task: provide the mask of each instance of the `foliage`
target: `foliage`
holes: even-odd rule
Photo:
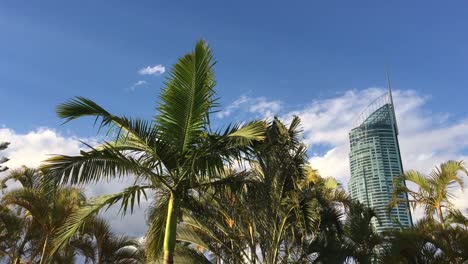
[[[68,243],[58,251],[52,251],[52,246],[57,238],[57,231],[67,223],[70,219],[86,202],[84,195],[80,189],[67,186],[58,186],[45,180],[43,172],[30,168],[24,167],[10,171],[8,175],[2,179],[1,184],[4,194],[1,199],[0,208],[0,261],[2,257],[12,263],[74,263],[78,254],[87,259],[92,260],[96,263],[138,263],[129,261],[135,251],[127,247],[138,245],[127,237],[117,237],[110,233],[109,227],[104,221],[95,217],[91,219],[92,223],[69,239]],[[22,186],[15,188],[7,187],[11,181],[15,181]]]
[[[10,143],[8,142],[0,142],[0,150],[3,150],[7,148]],[[2,164],[8,161],[9,159],[5,157],[1,157],[0,155],[0,164]],[[2,172],[8,170],[8,167],[0,165],[0,172]]]
[[[265,122],[253,122],[242,125],[231,125],[225,130],[211,131],[209,115],[216,105],[214,71],[214,60],[211,50],[204,41],[198,41],[193,51],[181,57],[171,70],[162,91],[156,117],[151,121],[113,115],[91,100],[81,97],[77,97],[57,107],[58,115],[68,121],[81,117],[90,116],[98,120],[99,128],[106,128],[111,141],[106,141],[96,147],[90,147],[90,151],[82,151],[80,156],[58,156],[48,159],[43,166],[57,183],[85,184],[103,180],[110,180],[121,177],[135,177],[135,184],[119,194],[98,198],[91,207],[85,207],[73,216],[73,221],[59,230],[58,244],[53,248],[57,250],[95,213],[101,209],[119,202],[123,214],[131,211],[149,191],[154,198],[152,202],[154,208],[160,208],[156,214],[150,214],[149,222],[150,226],[146,238],[147,253],[150,260],[159,260],[163,252],[165,261],[169,264],[173,260],[176,241],[176,230],[185,206],[189,201],[198,199],[199,194],[211,186],[218,187],[237,183],[242,180],[241,175],[225,169],[226,165],[241,159],[252,143],[264,139]]]

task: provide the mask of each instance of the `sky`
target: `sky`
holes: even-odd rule
[[[21,165],[36,166],[50,154],[76,154],[82,146],[78,141],[97,142],[99,137],[89,118],[63,125],[54,112],[56,106],[77,95],[91,98],[112,113],[151,119],[155,115],[159,93],[168,72],[179,56],[191,50],[198,39],[205,39],[211,46],[216,58],[216,91],[222,105],[212,120],[218,127],[232,122],[276,116],[287,121],[294,115],[301,117],[304,131],[304,141],[308,144],[311,165],[324,175],[336,177],[346,186],[349,176],[348,152],[348,133],[360,112],[374,99],[385,92],[386,82],[385,72],[387,67],[391,78],[400,133],[401,151],[405,169],[416,169],[426,173],[436,164],[449,159],[468,160],[468,108],[465,103],[468,93],[468,3],[463,1],[230,1],[45,1],[6,0],[0,3],[0,141],[11,141],[10,148],[2,153],[11,159],[7,165],[13,168]],[[137,236],[144,232],[144,207],[134,215],[123,219],[109,216],[115,229]],[[101,183],[86,189],[90,196],[113,192],[124,187],[129,181]],[[461,209],[468,208],[468,194],[455,190],[459,198],[455,202]]]

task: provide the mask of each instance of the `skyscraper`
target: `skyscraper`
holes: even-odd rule
[[[374,218],[373,225],[378,233],[403,226],[408,227],[412,225],[411,215],[407,202],[401,203],[390,211],[388,205],[392,197],[394,178],[402,174],[403,170],[398,140],[398,129],[396,121],[391,90],[387,93],[373,101],[358,118],[357,126],[351,130],[349,134],[350,144],[350,160],[351,178],[349,184],[349,190],[352,198],[358,200],[369,207],[374,209],[379,220]],[[402,194],[399,198],[407,201],[407,195]]]

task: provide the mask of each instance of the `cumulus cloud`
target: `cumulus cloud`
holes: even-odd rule
[[[144,80],[139,80],[130,87],[130,90],[133,91],[139,86],[145,85],[147,82]]]
[[[12,129],[8,128],[0,128],[0,141],[5,141],[11,143],[8,148],[0,152],[1,156],[8,157],[10,160],[5,164],[11,169],[17,168],[23,165],[30,167],[36,167],[40,165],[42,161],[48,158],[52,154],[78,155],[80,150],[86,148],[79,142],[82,140],[88,143],[96,144],[96,138],[81,139],[73,136],[69,137],[65,136],[50,128],[39,128],[24,134],[18,133]],[[135,210],[133,214],[122,217],[118,214],[118,204],[113,206],[101,215],[110,222],[114,230],[118,233],[124,233],[131,236],[138,237],[143,235],[146,229],[145,216],[145,211],[149,202],[144,200],[140,207]],[[84,187],[87,197],[94,197],[99,195],[115,193],[121,191],[126,187],[133,184],[134,180],[131,176],[118,180],[112,180],[108,182],[101,182],[97,184],[91,184]],[[9,188],[13,188],[18,185],[13,183],[8,183]],[[0,173],[0,178],[8,172]]]
[[[16,168],[22,165],[25,165],[31,167],[36,167],[51,154],[58,154],[73,155],[79,153],[81,146],[78,138],[74,137],[65,137],[53,130],[48,128],[39,128],[24,134],[20,134],[9,128],[0,128],[0,137],[1,141],[6,141],[11,143],[6,150],[2,151],[2,155],[7,156],[10,160],[5,164],[11,168]]]
[[[277,114],[278,114],[281,109],[282,104],[280,101],[274,100],[270,101],[264,97],[258,97],[254,98],[243,95],[234,101],[223,110],[215,114],[219,119],[229,116],[233,113],[239,111],[245,111],[252,114],[256,117],[263,118],[268,118]]]
[[[164,73],[165,71],[165,67],[161,64],[157,64],[159,65],[149,66],[148,66],[139,70],[138,73],[141,75],[160,75]]]

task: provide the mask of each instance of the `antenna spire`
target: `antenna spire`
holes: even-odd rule
[[[390,101],[391,106],[393,123],[395,127],[395,132],[397,136],[398,134],[398,128],[396,120],[395,108],[394,106],[392,92],[391,88],[391,84],[389,75],[388,66],[386,68],[386,73],[388,89],[388,93]]]
[[[393,108],[393,100],[391,86],[390,78],[388,69],[388,65],[386,68],[386,75],[388,88],[388,92],[390,100],[390,102]]]

